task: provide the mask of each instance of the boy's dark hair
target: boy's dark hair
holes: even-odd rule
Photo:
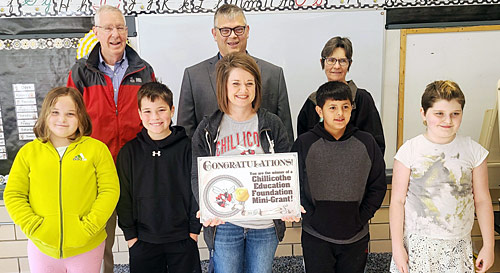
[[[349,100],[351,104],[353,104],[353,100],[351,91],[348,85],[342,82],[336,81],[331,81],[325,83],[319,87],[316,96],[317,105],[321,108],[323,107],[327,99],[336,100]]]
[[[141,99],[146,98],[153,102],[159,98],[166,102],[171,109],[173,105],[173,96],[172,92],[166,85],[156,81],[155,82],[151,82],[143,84],[138,91],[137,96],[138,108],[141,109]]]

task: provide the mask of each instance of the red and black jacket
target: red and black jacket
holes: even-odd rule
[[[105,143],[110,150],[115,160],[120,148],[126,143],[135,137],[142,127],[138,113],[137,92],[141,85],[148,82],[154,81],[155,77],[153,69],[148,63],[141,59],[133,49],[127,45],[125,49],[129,65],[119,88],[117,104],[115,106],[113,85],[111,79],[98,69],[100,46],[99,42],[90,53],[88,59],[83,58],[77,61],[73,66],[69,74],[67,86],[76,88],[82,93],[85,104],[93,125],[93,131],[91,136]]]

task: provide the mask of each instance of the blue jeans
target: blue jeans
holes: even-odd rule
[[[237,226],[230,223],[226,223],[217,227],[215,236],[214,257],[213,256],[215,273],[271,273],[274,256],[278,243],[276,232],[274,226],[267,229],[248,229]]]

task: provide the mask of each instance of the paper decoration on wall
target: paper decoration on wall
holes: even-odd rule
[[[35,124],[38,117],[35,90],[35,84],[13,84],[13,88],[15,103],[16,115],[18,128],[19,140],[32,140],[36,138],[32,128]]]
[[[9,175],[4,175],[6,176],[0,175],[0,186],[2,186],[6,184],[8,179]]]
[[[0,107],[0,160],[6,160],[7,158],[7,152],[5,142],[5,136],[3,126],[3,122],[1,110],[1,104]]]
[[[58,14],[73,14],[89,15],[93,14],[92,4],[90,0],[54,0],[55,2],[55,9]]]
[[[92,8],[93,13],[95,14],[95,13],[101,5],[108,5],[116,7],[121,10],[124,14],[126,14],[126,10],[124,8],[124,1],[122,0],[89,0],[92,4],[91,8]],[[81,1],[83,0],[78,0]]]
[[[80,15],[84,16],[93,15],[101,5],[109,5],[117,7],[125,14],[124,4],[123,0],[99,0],[101,1],[93,0],[0,0],[0,6],[4,2],[8,3],[10,1],[20,1],[19,8],[21,16],[44,16],[67,15]]]
[[[84,37],[80,39],[78,45],[77,50],[77,54],[76,58],[79,59],[87,56],[98,42],[98,41],[95,35],[91,29]]]
[[[158,8],[157,12],[160,13],[177,13],[175,12],[183,13],[183,11],[189,12],[190,10],[195,13],[200,12],[211,10],[215,11],[218,2],[213,0],[202,1],[198,0],[193,0],[191,5],[188,1],[180,0],[158,0]],[[224,3],[222,1],[221,5]]]
[[[22,2],[21,0],[20,10],[22,15],[54,15],[56,14],[55,7],[53,0],[23,0]]]
[[[20,11],[19,9],[21,5],[20,4],[18,1],[19,0],[0,0],[0,17],[7,17],[16,16],[20,15]]]
[[[57,38],[53,39],[49,38],[47,39],[12,39],[0,40],[0,50],[12,50],[43,49],[47,49],[58,48],[56,49],[65,48],[76,48],[79,42],[79,38]]]
[[[159,2],[163,2],[162,1],[152,0],[128,0],[126,1],[125,2],[125,7],[124,7],[128,15],[129,14],[150,13],[156,13],[159,9]],[[184,4],[184,0],[175,0],[171,2],[180,1],[182,1]]]
[[[338,9],[404,7],[447,6],[485,4],[485,0],[444,0],[436,2],[435,0],[242,0],[238,1],[232,0],[223,1],[219,0],[0,0],[0,17],[25,16],[48,16],[67,15],[86,16],[93,15],[100,6],[105,4],[115,6],[124,12],[125,15],[134,15],[142,13],[151,14],[180,13],[212,13],[221,5],[225,3],[230,3],[235,4],[241,7],[246,11],[262,12],[263,11],[279,11],[327,9],[332,10]],[[499,3],[499,0],[487,0],[486,3]]]

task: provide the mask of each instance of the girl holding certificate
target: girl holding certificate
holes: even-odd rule
[[[203,156],[251,155],[256,154],[288,152],[290,147],[286,129],[278,117],[264,109],[260,109],[262,93],[259,67],[253,58],[247,54],[237,53],[228,55],[217,62],[216,91],[219,110],[202,120],[192,138],[193,152],[192,186],[196,199],[199,195],[199,191],[197,167],[197,158]],[[204,222],[204,238],[210,250],[210,268],[216,272],[244,272],[253,273],[272,272],[272,263],[278,243],[284,237],[285,225],[281,219],[225,222],[215,217]],[[232,145],[228,145],[226,139],[232,139]]]

